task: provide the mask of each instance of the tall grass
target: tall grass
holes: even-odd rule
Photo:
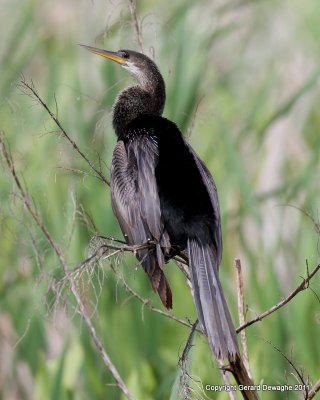
[[[153,54],[167,82],[167,102],[164,115],[177,122],[214,175],[219,191],[223,225],[224,250],[221,277],[233,315],[237,321],[234,258],[240,257],[244,266],[245,292],[249,318],[270,307],[291,291],[306,274],[306,258],[310,268],[319,260],[318,235],[311,220],[290,204],[306,211],[317,220],[320,189],[319,172],[320,139],[319,130],[319,57],[318,46],[320,10],[315,0],[304,3],[294,0],[274,1],[180,1],[170,3],[141,1],[138,6],[145,50]],[[89,157],[97,163],[100,155],[107,176],[115,138],[111,128],[110,110],[118,91],[132,80],[125,71],[84,51],[75,43],[94,44],[110,49],[137,48],[128,5],[120,1],[66,2],[3,0],[0,5],[1,61],[0,88],[0,129],[5,131],[18,169],[43,219],[56,239],[67,253],[69,266],[73,266],[86,257],[92,232],[121,237],[119,228],[112,214],[109,189],[96,179],[69,171],[75,169],[88,170],[86,165],[56,130],[48,115],[15,87],[22,75],[33,80],[41,95],[53,110],[57,104],[60,121]],[[47,291],[50,276],[59,277],[58,263],[44,239],[22,206],[3,164],[0,180],[0,397],[7,399],[122,399],[92,345],[70,298],[56,305],[54,296]],[[175,398],[179,371],[177,364],[189,332],[186,328],[145,309],[125,292],[106,265],[93,276],[83,277],[83,289],[95,322],[107,349],[132,393],[141,400]],[[299,295],[285,308],[247,329],[250,362],[256,383],[280,384],[296,382],[292,369],[281,355],[267,341],[279,348],[314,382],[320,378],[319,301],[309,289]],[[195,340],[189,366],[195,381],[191,386],[199,394],[196,382],[215,384],[220,382],[220,375],[209,354],[207,343],[199,336]],[[193,301],[184,277],[173,263],[165,268],[174,293],[174,313],[195,320]],[[119,267],[132,287],[161,307],[134,257],[122,259]],[[286,394],[269,392],[260,394],[265,399],[285,398]],[[206,392],[207,398],[226,399],[227,394]],[[310,287],[319,294],[319,277],[315,277]],[[290,392],[287,398],[298,399],[300,393]]]

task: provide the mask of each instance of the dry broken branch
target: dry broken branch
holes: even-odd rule
[[[238,307],[239,321],[242,326],[245,323],[244,306],[244,296],[243,279],[241,263],[240,259],[235,259],[234,263],[237,273],[237,285],[238,303]],[[252,379],[252,375],[250,370],[248,350],[245,330],[242,330],[240,333],[244,364],[246,368],[251,379]]]

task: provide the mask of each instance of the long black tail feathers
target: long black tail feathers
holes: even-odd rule
[[[195,303],[200,324],[208,339],[209,344],[216,357],[221,360],[226,359],[234,361],[239,353],[236,333],[218,276],[218,261],[209,245],[199,244],[196,240],[188,239],[189,266],[194,295]]]

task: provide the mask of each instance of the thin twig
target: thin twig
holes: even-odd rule
[[[121,274],[111,265],[111,268],[121,283],[130,294],[137,299],[145,306],[151,311],[155,312],[166,317],[175,321],[189,328],[192,328],[193,326],[192,324],[185,320],[181,319],[170,313],[154,306],[149,299],[144,298],[139,294],[132,289],[127,283]],[[199,330],[196,330],[201,333],[203,333]]]
[[[80,314],[84,320],[90,335],[94,343],[100,354],[105,365],[109,369],[115,380],[118,388],[121,390],[128,400],[134,400],[134,398],[128,389],[119,373],[103,346],[102,342],[97,333],[85,308],[85,306],[78,292],[75,282],[72,277],[68,272],[67,264],[63,253],[42,221],[39,215],[33,206],[30,198],[28,194],[24,189],[18,177],[13,160],[9,151],[6,146],[4,133],[0,131],[0,144],[5,161],[22,198],[23,203],[48,241],[55,253],[65,274],[68,278],[71,291],[78,305]]]
[[[142,53],[144,53],[143,49],[143,45],[141,29],[138,18],[136,4],[136,0],[128,0],[130,10],[136,35],[137,41],[140,49]]]
[[[86,155],[82,152],[74,140],[70,136],[61,124],[57,116],[56,116],[42,99],[39,94],[32,81],[29,85],[23,77],[18,86],[23,94],[31,95],[36,101],[38,103],[44,108],[58,127],[64,136],[69,142],[72,146],[77,152],[86,162],[95,173],[95,176],[106,184],[110,185],[108,181],[101,171],[96,168],[92,161],[88,159]]]
[[[71,172],[76,174],[81,175],[84,177],[95,177],[96,179],[96,175],[88,173],[88,172],[82,170],[77,168],[67,167],[62,167],[60,166],[55,168],[58,170],[62,170],[67,172]]]
[[[74,268],[68,271],[68,274],[74,276],[72,277],[79,276],[89,266],[94,262],[108,259],[120,253],[126,252],[130,252],[135,253],[139,250],[147,249],[151,247],[150,242],[140,245],[134,245],[130,246],[128,245],[124,245],[120,246],[107,243],[105,243],[100,246],[86,259],[80,263]],[[109,253],[109,250],[116,250],[111,253]],[[63,279],[64,281],[67,277],[65,275]]]
[[[189,282],[191,287],[190,273],[189,275],[188,261],[187,261],[183,258],[177,257],[177,256],[173,258],[173,259],[178,267],[182,272],[186,278],[189,285]]]
[[[105,243],[100,246],[86,259],[80,263],[74,268],[68,271],[68,275],[72,275],[73,279],[81,274],[94,262],[108,259],[120,253],[127,252],[135,253],[139,250],[145,249],[155,246],[152,241],[139,245],[128,245],[123,241],[110,237],[99,235],[97,235],[93,238],[99,238],[105,240],[110,240],[122,244],[121,246],[108,243]],[[186,320],[176,317],[175,315],[154,306],[150,300],[143,297],[132,289],[125,280],[123,276],[111,264],[111,268],[115,275],[124,287],[131,295],[142,303],[143,307],[146,306],[149,310],[157,313],[175,321],[189,328],[192,328],[192,324]],[[57,283],[59,284],[63,283],[69,277],[65,276]],[[197,329],[197,332],[202,333],[201,329]],[[115,250],[115,252],[109,253],[109,250]]]
[[[192,346],[192,344],[195,332],[197,331],[198,319],[193,323],[195,324],[191,324],[191,330],[188,337],[186,344],[184,348],[181,356],[178,363],[181,368],[184,366],[187,360],[188,354]]]
[[[118,239],[114,237],[101,235],[96,235],[91,239],[97,239],[95,238],[99,239],[108,240],[118,243],[125,244],[127,243],[123,240]]]
[[[318,235],[320,235],[320,223],[317,221],[315,219],[309,212],[298,206],[291,204],[280,204],[277,206],[282,207],[290,207],[295,209],[299,211],[303,214],[313,223],[315,230]]]
[[[245,329],[249,326],[259,321],[260,321],[269,315],[281,308],[294,298],[297,294],[303,291],[309,287],[309,283],[315,274],[319,271],[320,267],[320,262],[313,270],[311,273],[308,273],[306,278],[304,278],[300,285],[294,290],[291,293],[291,294],[268,310],[262,313],[256,317],[237,328],[236,331],[238,333]]]
[[[308,384],[305,380],[303,375],[303,371],[299,371],[299,370],[294,364],[292,360],[288,357],[277,347],[269,341],[265,339],[263,339],[264,341],[273,347],[276,351],[280,353],[282,357],[286,360],[296,373],[298,378],[296,379],[300,381],[300,382],[304,388],[304,398],[308,400],[309,396]]]
[[[183,399],[191,399],[191,392],[190,387],[188,383],[188,378],[192,379],[189,372],[188,371],[187,362],[189,353],[192,347],[192,342],[193,344],[194,337],[198,323],[198,318],[192,326],[186,344],[184,348],[181,356],[179,359],[178,364],[180,368],[181,372],[180,379],[180,390],[181,394],[183,397]]]
[[[309,392],[307,399],[308,400],[309,400],[313,399],[320,390],[320,378]]]
[[[235,259],[234,264],[237,274],[237,285],[238,303],[238,307],[239,321],[240,325],[245,324],[244,305],[244,296],[243,281],[242,268],[240,259]],[[252,380],[252,376],[249,363],[248,349],[247,346],[246,333],[243,329],[240,333],[242,347],[244,364],[247,370],[249,376]]]

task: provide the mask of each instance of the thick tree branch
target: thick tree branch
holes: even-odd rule
[[[241,356],[236,356],[238,357],[234,360],[230,361],[230,366],[225,368],[226,370],[231,372],[233,375],[238,385],[242,385],[245,387],[251,387],[255,384],[254,383],[249,376],[245,366],[244,365]],[[259,400],[259,397],[256,390],[254,389],[245,389],[241,390],[242,395],[245,400]]]

